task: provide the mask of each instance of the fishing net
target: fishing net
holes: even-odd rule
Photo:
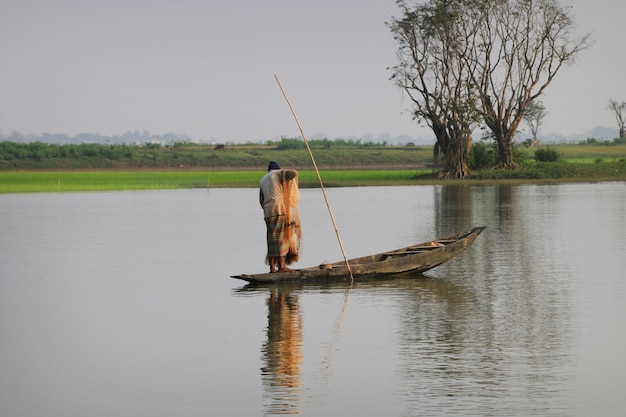
[[[289,250],[285,258],[285,264],[290,264],[298,261],[300,255],[302,234],[299,210],[299,206],[300,196],[298,186],[298,172],[295,170],[282,170],[281,175],[281,183],[283,188],[283,192],[286,217],[285,239],[289,240]]]

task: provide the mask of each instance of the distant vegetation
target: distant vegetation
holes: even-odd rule
[[[164,145],[157,143],[145,143],[141,145],[115,144],[54,144],[39,142],[26,143],[0,142],[0,170],[51,170],[66,169],[70,170],[91,169],[160,169],[261,169],[267,166],[268,160],[277,160],[281,165],[304,168],[312,167],[311,159],[301,139],[283,138],[279,141],[262,144],[223,145],[203,145],[185,141]],[[326,139],[309,141],[311,148],[315,150],[316,163],[328,167],[356,168],[393,166],[398,167],[410,167],[432,163],[432,149],[428,147],[405,146],[392,148],[385,143],[364,142],[340,139],[332,141]]]
[[[297,167],[301,169],[312,168],[311,160],[303,141],[297,138],[283,138],[279,141],[269,141],[264,144],[230,144],[218,146],[181,141],[165,145],[150,142],[139,145],[86,143],[80,144],[59,144],[39,142],[22,143],[6,141],[0,142],[0,170],[60,170],[109,169],[125,170],[146,169],[230,170],[247,169],[265,169],[269,160],[275,160],[284,166]],[[410,144],[402,146],[391,146],[384,142],[378,143],[339,139],[333,140],[309,140],[317,165],[327,168],[354,169],[396,169],[422,167],[437,168],[437,162],[433,158],[432,146],[417,146]],[[626,155],[626,140],[600,141],[590,138],[577,144],[539,146],[531,148],[519,145],[514,148],[514,158],[518,164],[564,161],[575,162],[595,162],[599,159],[608,161],[623,159]],[[476,141],[472,148],[469,160],[470,167],[473,171],[492,168],[498,162],[494,143]]]

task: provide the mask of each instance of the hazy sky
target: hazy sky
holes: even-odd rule
[[[385,22],[400,15],[393,0],[0,0],[0,133],[64,133],[72,136],[82,132],[116,135],[131,130],[147,130],[155,135],[173,132],[216,141],[260,141],[301,136],[275,80],[277,74],[293,104],[308,138],[321,133],[332,139],[386,134],[431,137],[429,130],[417,126],[410,116],[410,104],[389,79],[388,67],[396,64],[396,46]],[[593,48],[582,53],[574,65],[562,69],[542,100],[550,113],[542,127],[545,133],[576,134],[598,126],[616,127],[615,116],[605,109],[609,98],[626,101],[626,53],[624,29],[625,2],[612,0],[561,0],[573,6],[579,34],[592,32]]]

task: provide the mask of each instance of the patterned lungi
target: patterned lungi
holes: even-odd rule
[[[289,240],[285,238],[286,216],[279,216],[275,217],[267,218],[265,220],[267,228],[267,257],[274,257],[283,256],[287,254],[289,250]]]

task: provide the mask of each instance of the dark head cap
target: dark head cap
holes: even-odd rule
[[[275,161],[271,161],[269,162],[268,171],[275,170],[279,170],[281,169],[278,163],[274,162]]]

